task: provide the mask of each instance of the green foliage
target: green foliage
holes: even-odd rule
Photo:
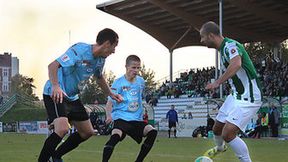
[[[2,122],[6,122],[23,121],[43,121],[47,120],[47,117],[45,108],[41,107],[32,107],[27,105],[21,104],[17,104],[14,106],[0,118],[1,123]]]
[[[287,64],[288,62],[288,40],[285,41],[281,43],[281,47],[283,59],[284,60],[285,60]]]
[[[272,54],[272,50],[273,44],[269,43],[256,42],[252,43],[247,43],[244,45],[246,50],[249,54],[251,59],[254,63],[260,63],[257,61],[261,61],[268,57],[268,58],[272,59],[273,58]],[[284,41],[280,44],[280,51],[282,52],[283,60],[287,62],[288,60],[288,40]]]
[[[22,74],[18,74],[11,78],[12,83],[11,87],[11,93],[12,95],[17,93],[18,94],[27,96],[33,99],[34,100],[39,100],[39,98],[33,93],[33,89],[37,88],[35,87],[37,86],[33,85],[34,79],[26,76],[20,75]]]
[[[107,94],[106,96],[100,87],[97,83],[97,79],[93,76],[90,77],[90,78],[82,83],[82,86],[83,88],[80,94],[81,99],[82,103],[87,104],[95,103],[96,102],[100,104],[105,104],[107,101]],[[104,72],[103,76],[105,77],[107,82],[110,87],[112,83],[113,83],[115,79],[115,76],[111,71],[107,74]]]
[[[270,50],[271,52],[272,45],[270,44],[260,42],[256,42],[252,43],[247,43],[244,45],[246,50],[250,56],[251,60],[255,63],[255,62],[258,63],[257,61],[259,61],[265,59],[266,56],[271,55],[271,54]]]
[[[152,92],[156,90],[156,86],[157,84],[155,80],[155,73],[154,71],[150,69],[146,69],[145,65],[143,64],[140,71],[140,76],[142,76],[145,81],[146,91]]]

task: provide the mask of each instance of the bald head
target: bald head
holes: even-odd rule
[[[207,22],[208,23],[203,24],[200,30],[200,36],[201,40],[200,41],[201,43],[209,48],[214,48],[218,49],[220,46],[224,38],[223,37],[220,33],[219,26],[215,23],[211,21]]]
[[[200,32],[202,32],[206,34],[212,33],[212,34],[216,35],[220,35],[220,31],[219,27],[215,22],[211,21],[208,22],[202,25],[201,30],[200,28]]]

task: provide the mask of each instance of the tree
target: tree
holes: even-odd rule
[[[145,93],[147,94],[147,90],[148,92],[152,92],[156,90],[156,86],[157,84],[155,80],[155,73],[154,71],[150,69],[146,69],[145,65],[143,64],[140,71],[140,76],[142,76],[145,81],[146,91]]]
[[[283,61],[284,59],[287,64],[288,62],[288,40],[287,40],[283,42],[282,41],[281,46]]]
[[[14,76],[13,76],[11,80],[11,94],[16,94],[16,93],[22,96],[30,97],[34,100],[39,100],[39,98],[33,93],[33,89],[37,88],[35,87],[37,86],[33,85],[34,79],[26,76],[20,75],[22,74],[18,74]]]
[[[267,43],[257,42],[253,42],[255,43],[247,43],[244,45],[246,50],[249,54],[251,59],[254,63],[260,63],[263,59],[264,61],[266,57],[270,57],[270,52],[272,48],[272,45]]]
[[[80,95],[81,101],[85,104],[95,104],[93,103],[105,104],[107,101],[107,95],[105,95],[103,91],[97,83],[97,81],[96,77],[92,76],[90,78],[82,83],[81,83],[80,87],[82,87],[79,89],[82,89]],[[109,72],[107,75],[104,71],[103,75],[106,79],[107,82],[110,87],[113,82],[114,82],[116,76],[112,73],[114,72],[109,71]]]
[[[249,54],[251,59],[254,63],[259,63],[263,60],[267,60],[271,61],[273,59],[272,52],[273,44],[269,43],[256,42],[252,43],[247,43],[243,46],[245,46],[245,48]],[[280,50],[282,53],[283,58],[282,58],[284,62],[287,62],[288,60],[288,44],[287,40],[285,41],[283,41],[280,45]]]

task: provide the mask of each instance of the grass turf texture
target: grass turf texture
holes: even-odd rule
[[[197,157],[202,155],[206,150],[213,146],[213,142],[211,139],[195,138],[181,138],[173,139],[175,138],[158,137],[153,148],[146,158],[144,162],[193,162]],[[37,161],[38,155],[46,137],[45,135],[32,135],[24,134],[4,133],[0,133],[0,162],[30,162]],[[288,141],[284,141],[263,139],[258,140],[254,139],[244,139],[248,145],[253,162],[269,162],[273,161],[280,162],[287,162],[288,156],[287,152],[288,146]],[[103,146],[110,136],[94,136],[82,144],[76,149],[64,156],[64,162],[101,162]],[[138,153],[140,146],[129,137],[126,137],[126,139],[118,144],[114,150],[110,162],[130,162],[134,161]],[[228,150],[214,159],[214,162],[239,162],[230,148]]]

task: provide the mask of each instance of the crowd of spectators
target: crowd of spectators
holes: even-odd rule
[[[157,91],[158,96],[167,96],[168,99],[172,96],[177,99],[181,95],[185,94],[189,97],[206,97],[217,98],[220,96],[219,89],[214,92],[210,92],[205,89],[206,84],[215,78],[215,67],[208,67],[201,69],[190,69],[189,71],[181,73],[179,78],[178,78],[172,83],[165,81],[160,87]],[[271,62],[265,62],[257,64],[255,66],[261,82],[264,96],[279,97],[288,96],[288,64],[281,62],[269,61]],[[223,96],[230,94],[230,87],[227,81],[225,84],[222,84],[223,88]]]
[[[288,96],[288,66],[287,62],[286,64],[282,62],[272,62],[272,61],[267,63],[263,62],[260,66],[259,64],[256,65],[257,69],[260,79],[262,82],[263,92],[264,96],[268,96],[279,97]]]

